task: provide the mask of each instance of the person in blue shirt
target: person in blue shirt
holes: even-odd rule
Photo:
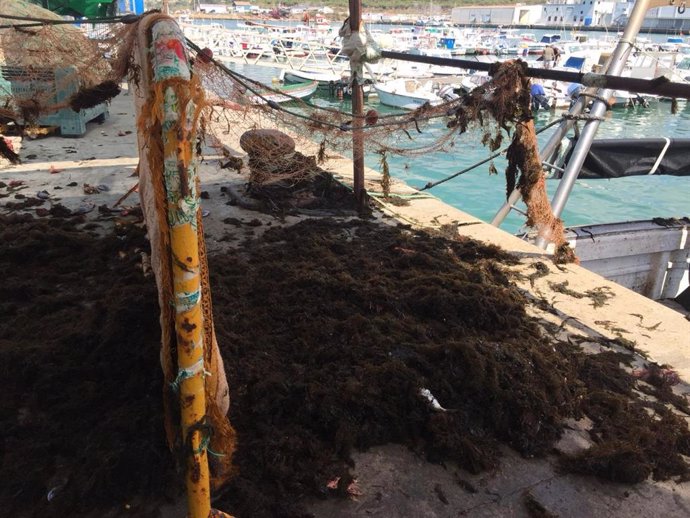
[[[581,92],[584,88],[582,84],[576,83],[570,83],[566,89],[567,95],[570,100],[570,106],[572,106],[579,97]]]
[[[577,99],[583,87],[584,86],[578,83],[570,83],[567,88],[567,95],[572,99]]]
[[[541,83],[537,81],[533,81],[531,87],[530,94],[531,92],[531,98],[532,110],[546,109],[550,108],[546,94],[544,88]]]

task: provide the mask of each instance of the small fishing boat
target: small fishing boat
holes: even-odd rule
[[[299,83],[274,85],[271,90],[267,89],[258,92],[260,93],[249,97],[250,103],[254,105],[267,104],[268,102],[283,103],[293,101],[297,98],[305,100],[311,97],[316,91],[319,85],[317,81],[308,81]]]
[[[405,79],[401,78],[388,81],[384,83],[375,83],[373,86],[377,93],[379,98],[379,102],[388,106],[410,110],[416,109],[423,105],[428,104],[434,105],[442,103],[444,99],[436,88],[434,81],[429,80],[425,81],[421,81],[413,79]]]
[[[319,88],[327,88],[341,80],[341,74],[336,73],[331,70],[298,70],[293,69],[281,71],[280,78],[285,84],[292,83],[302,84],[306,81],[316,81]]]
[[[685,218],[656,218],[652,220],[632,221],[571,227],[566,230],[565,237],[577,255],[582,266],[632,290],[655,300],[676,298],[689,289],[689,279],[690,245],[687,240],[690,219]]]

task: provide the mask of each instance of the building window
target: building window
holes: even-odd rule
[[[563,20],[563,16],[561,16],[560,19],[561,23]]]
[[[573,22],[577,22],[577,16],[574,16],[573,18]]]
[[[546,21],[551,21],[552,19],[552,17],[550,16],[548,16],[548,20]]]
[[[583,16],[580,17],[580,22],[583,22]]]

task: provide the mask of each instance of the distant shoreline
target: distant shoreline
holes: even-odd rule
[[[586,31],[607,33],[617,33],[624,30],[625,26],[621,25],[604,27],[598,26],[573,26],[530,24],[518,24],[506,25],[485,23],[487,24],[451,24],[456,27],[487,28],[497,28],[501,27],[506,28],[530,30],[543,30],[560,32],[563,31],[568,32],[573,31],[577,32]],[[179,14],[175,16],[187,16],[193,19],[226,20],[248,21],[258,23],[276,22],[285,21],[302,21],[298,18],[282,19],[247,17],[240,16],[232,13],[225,14],[219,13],[191,13],[183,15]],[[643,29],[639,30],[641,34],[679,35],[680,30],[675,28],[661,29],[657,28],[653,29]],[[413,25],[414,22],[383,21],[381,22],[364,22],[367,23],[374,23],[378,25],[390,25],[394,26],[403,25]],[[340,20],[333,20],[334,23]]]

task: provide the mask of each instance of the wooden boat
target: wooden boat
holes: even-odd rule
[[[296,70],[285,70],[281,72],[280,79],[286,83],[297,83],[301,84],[307,81],[316,81],[319,88],[327,88],[341,80],[341,75],[337,74],[330,70]]]
[[[281,84],[272,87],[272,91],[267,89],[259,91],[259,95],[253,95],[249,96],[250,104],[258,105],[270,102],[283,103],[290,102],[297,98],[305,100],[309,98],[315,93],[318,88],[318,81],[307,81],[305,82],[290,84]],[[279,90],[277,92],[273,90]]]

